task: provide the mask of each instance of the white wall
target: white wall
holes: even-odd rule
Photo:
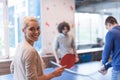
[[[42,26],[41,24],[42,29],[41,27],[42,44],[42,52],[45,53],[51,53],[52,51],[52,49],[53,41],[55,37],[58,33],[57,29],[57,25],[61,22],[65,21],[69,23],[71,27],[71,29],[70,34],[74,36],[75,36],[75,31],[74,22],[74,18],[75,4],[75,0],[41,0],[41,18],[42,24],[41,22]]]

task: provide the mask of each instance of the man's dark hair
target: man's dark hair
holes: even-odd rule
[[[62,22],[58,25],[58,29],[57,27],[59,33],[62,33],[62,30],[64,30],[64,27],[67,27],[68,31],[70,30],[70,25],[66,22]]]
[[[106,26],[108,22],[109,23],[113,25],[114,24],[118,24],[117,20],[112,16],[110,16],[106,18],[105,24]]]

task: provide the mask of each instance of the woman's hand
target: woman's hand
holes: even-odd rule
[[[61,66],[63,67],[56,68],[55,71],[52,72],[52,75],[54,75],[54,77],[60,76],[63,72],[66,67],[67,66]]]

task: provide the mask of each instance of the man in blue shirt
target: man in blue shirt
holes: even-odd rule
[[[107,30],[108,28],[108,31],[105,38],[105,44],[104,49],[102,55],[102,63],[104,66],[103,72],[109,68],[107,67],[111,67],[112,66],[113,67],[112,72],[112,79],[110,80],[120,80],[120,26],[117,21],[113,16],[109,16],[109,18],[108,16],[105,22],[106,28]],[[109,58],[111,57],[111,62],[109,62]]]

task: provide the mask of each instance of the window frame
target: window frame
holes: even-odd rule
[[[4,37],[3,41],[5,42],[3,42],[5,45],[4,50],[5,48],[5,55],[3,57],[1,54],[0,59],[10,58],[9,57],[9,34],[8,21],[8,7],[7,0],[0,0],[0,3],[3,3],[3,25],[4,29],[3,27],[4,31]]]

